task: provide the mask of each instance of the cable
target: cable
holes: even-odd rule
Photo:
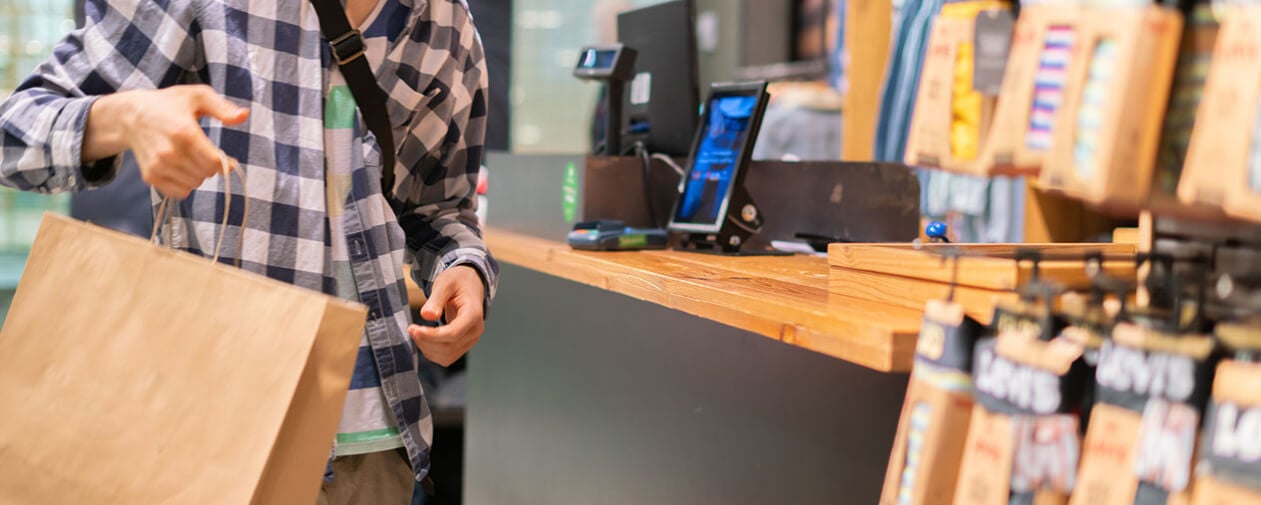
[[[681,167],[670,157],[663,154],[658,153],[652,155],[650,158],[661,161],[673,169],[676,173],[682,177],[686,174],[685,170]]]
[[[647,150],[642,141],[636,141],[634,149],[637,156],[641,159],[643,166],[643,183],[645,202],[651,223],[654,228],[660,226],[656,214],[654,202],[652,197],[653,193],[652,188],[652,169],[651,158]]]
[[[687,179],[686,171],[681,167],[670,157],[664,154],[656,153],[651,156],[651,159],[657,160],[662,162],[674,170],[679,176],[679,182],[677,186],[677,194],[681,195],[685,191]]]

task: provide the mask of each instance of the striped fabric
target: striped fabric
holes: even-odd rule
[[[1049,27],[1044,35],[1043,49],[1039,58],[1039,66],[1035,75],[1034,94],[1029,126],[1025,140],[1027,148],[1039,151],[1047,151],[1052,147],[1055,116],[1064,99],[1064,86],[1067,79],[1067,68],[1070,60],[1075,37],[1074,29],[1070,26],[1058,25]]]
[[[932,21],[943,4],[943,0],[927,0],[921,1],[895,0],[893,16],[891,50],[884,78],[877,128],[874,138],[873,152],[876,161],[903,162],[911,118],[913,112]]]
[[[170,246],[199,254],[213,243],[223,211],[224,184],[232,184],[233,203],[222,261],[282,281],[334,295],[338,292],[326,188],[325,159],[332,153],[354,149],[351,186],[342,222],[357,298],[370,308],[365,332],[382,389],[418,479],[427,474],[433,422],[416,372],[416,351],[405,331],[411,319],[403,276],[404,257],[410,258],[417,283],[428,292],[437,274],[456,265],[470,265],[482,273],[489,299],[495,291],[497,267],[482,242],[476,216],[474,191],[481,162],[485,130],[487,74],[480,41],[463,0],[397,0],[402,8],[384,23],[390,50],[374,69],[387,99],[397,150],[395,201],[386,201],[380,187],[379,147],[369,133],[353,145],[325,146],[323,107],[332,64],[315,12],[307,0],[90,0],[86,5],[87,26],[66,36],[49,59],[0,106],[0,183],[23,190],[46,192],[89,189],[106,183],[117,170],[121,157],[83,166],[80,159],[85,121],[95,97],[122,90],[161,88],[183,83],[206,83],[252,113],[249,122],[233,128],[207,121],[203,125],[209,139],[239,161],[248,178],[247,187],[215,177],[177,206]],[[248,221],[241,209],[244,192],[250,200]],[[243,226],[245,243],[236,243]]]
[[[1116,41],[1109,39],[1101,39],[1092,51],[1086,84],[1082,92],[1081,105],[1075,119],[1076,125],[1073,149],[1075,165],[1078,178],[1082,180],[1090,180],[1097,172],[1097,159],[1099,132],[1103,126],[1103,110],[1108,102],[1107,89],[1113,76],[1116,53]]]
[[[904,467],[900,479],[897,498],[897,505],[912,505],[914,501],[914,493],[917,475],[924,457],[923,452],[926,435],[931,423],[932,407],[930,403],[921,401],[914,403],[909,419]]]

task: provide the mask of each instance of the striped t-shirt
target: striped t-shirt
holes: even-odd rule
[[[344,224],[346,206],[355,199],[351,196],[353,167],[362,166],[363,146],[361,131],[365,128],[358,119],[357,104],[340,71],[335,68],[330,72],[325,105],[326,187],[330,229],[332,261],[339,297],[351,300],[358,300],[358,289],[351,266]],[[362,338],[351,384],[346,399],[336,439],[335,456],[342,456],[380,452],[403,447],[396,423],[383,395],[378,371],[366,333]],[[372,68],[380,68],[389,43],[388,26],[396,12],[408,12],[395,0],[380,0],[375,9],[361,26],[366,45],[366,56]]]

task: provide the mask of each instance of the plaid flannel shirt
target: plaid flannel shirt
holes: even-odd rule
[[[170,246],[199,254],[212,248],[222,216],[224,191],[231,190],[232,203],[222,261],[266,276],[330,294],[336,289],[331,266],[325,194],[324,89],[332,63],[314,10],[307,0],[88,0],[86,27],[65,37],[48,60],[0,106],[0,183],[23,190],[49,192],[89,189],[107,183],[130,156],[82,164],[82,143],[88,111],[96,97],[121,90],[154,89],[189,83],[206,83],[252,113],[248,122],[235,128],[204,120],[203,126],[211,141],[240,162],[247,180],[212,178],[176,207],[170,228]],[[379,148],[369,132],[362,143],[366,165],[353,170],[352,204],[346,209],[347,242],[360,299],[370,310],[366,331],[382,381],[382,390],[395,418],[418,481],[427,473],[433,422],[416,372],[416,350],[405,332],[411,318],[404,281],[403,261],[411,261],[414,279],[428,293],[437,274],[458,264],[477,268],[487,285],[487,302],[494,296],[498,267],[484,246],[475,214],[475,186],[481,163],[486,122],[487,76],[481,43],[463,0],[400,0],[411,12],[392,21],[398,32],[376,74],[386,94],[397,148],[395,199],[387,202],[380,188]],[[249,216],[243,215],[244,194],[249,196]]]

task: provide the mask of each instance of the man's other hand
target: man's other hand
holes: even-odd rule
[[[444,271],[435,280],[433,289],[421,311],[421,317],[427,321],[436,322],[446,319],[446,324],[436,327],[413,325],[409,328],[409,334],[426,358],[444,367],[451,365],[470,350],[479,341],[484,329],[484,314],[485,286],[481,276],[472,266],[460,265]]]

